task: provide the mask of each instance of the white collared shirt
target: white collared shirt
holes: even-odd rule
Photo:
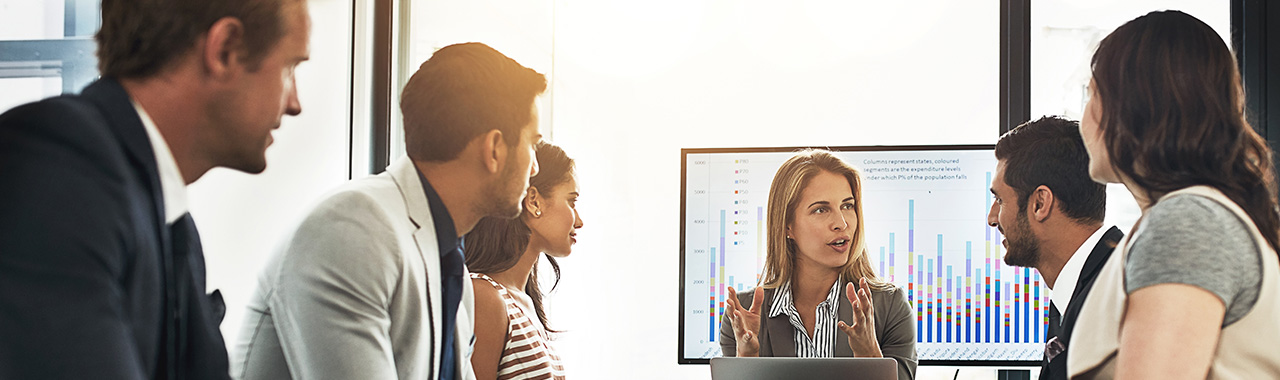
[[[186,184],[166,141],[146,111],[135,101],[131,101],[143,124],[154,152],[164,204],[166,225],[171,225],[178,219],[187,212],[187,201]]]
[[[839,298],[839,287],[842,281],[836,281],[824,301],[818,304],[816,308],[814,333],[812,338],[808,335],[797,309],[795,307],[790,282],[784,283],[775,293],[775,298],[768,316],[772,318],[781,315],[786,315],[793,328],[793,338],[796,357],[834,357],[834,349],[837,342],[836,336],[838,316]]]
[[[1105,226],[1095,231],[1075,252],[1060,271],[1051,292],[1051,300],[1061,314],[1065,315],[1087,258],[1102,237],[1111,228]]]

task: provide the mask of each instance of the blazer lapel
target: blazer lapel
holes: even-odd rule
[[[163,200],[155,154],[145,128],[126,91],[115,79],[104,78],[91,84],[83,90],[81,96],[98,107],[137,172],[141,174],[143,181],[152,195],[154,214],[163,238],[162,248],[169,250],[169,233],[165,227]]]
[[[839,321],[843,321],[847,325],[852,325],[853,319],[852,313],[853,307],[846,294],[846,287],[841,283],[838,290],[839,294],[837,315]],[[836,331],[836,341],[834,349],[834,357],[853,357],[854,353],[848,343],[848,338],[843,331]],[[855,281],[854,285],[856,290],[859,285]],[[881,333],[877,330],[877,334]]]
[[[793,331],[788,318],[784,313],[774,317],[768,317],[772,308],[778,288],[765,290],[761,313],[762,317],[761,349],[760,356],[781,357],[795,357]]]
[[[183,284],[179,271],[184,268],[175,263],[175,248],[173,244],[172,233],[166,224],[163,198],[155,155],[145,128],[127,92],[114,78],[103,78],[91,84],[82,91],[81,98],[93,103],[98,109],[124,152],[140,182],[150,194],[151,228],[158,242],[159,256],[164,288],[155,290],[164,303],[162,319],[164,326],[162,332],[163,341],[160,350],[159,366],[167,378],[176,378],[180,372],[179,361],[185,335],[179,330],[176,320],[179,316],[172,314],[172,310],[181,310],[181,300],[185,300],[185,294],[180,293],[179,284]],[[147,207],[141,204],[134,207]]]
[[[1071,300],[1062,319],[1062,325],[1060,329],[1059,339],[1065,343],[1069,340],[1074,323],[1092,286],[1102,267],[1110,257],[1117,245],[1123,234],[1117,227],[1112,226],[1102,237],[1088,256],[1082,270]]]
[[[399,188],[407,209],[407,213],[415,227],[413,236],[417,249],[426,269],[428,297],[427,304],[431,322],[432,356],[431,374],[440,366],[443,337],[438,333],[443,329],[442,320],[438,314],[443,310],[441,290],[440,286],[432,286],[433,283],[438,283],[441,276],[438,242],[431,213],[417,169],[408,157],[401,157],[388,167],[387,172]]]
[[[1082,278],[1093,278],[1105,263],[1124,234],[1117,227],[1112,226],[1102,237],[1090,253],[1082,269]],[[1076,288],[1073,292],[1083,291],[1086,286],[1084,281],[1077,281]]]

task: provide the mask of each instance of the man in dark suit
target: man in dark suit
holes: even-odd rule
[[[1076,318],[1097,274],[1123,234],[1117,227],[1103,228],[1105,209],[1105,186],[1091,180],[1088,173],[1089,160],[1076,122],[1056,117],[1045,117],[1016,127],[1001,137],[995,148],[998,165],[990,187],[995,199],[987,221],[1004,235],[1005,264],[1036,268],[1051,289],[1050,321],[1040,379],[1066,379],[1066,350]]]
[[[292,71],[308,55],[309,21],[304,0],[106,0],[102,2],[102,26],[97,35],[100,79],[78,95],[64,96],[20,106],[0,115],[0,284],[0,379],[102,378],[107,379],[229,379],[226,348],[218,327],[225,308],[218,293],[206,294],[204,259],[198,233],[185,205],[185,187],[216,166],[257,173],[265,169],[265,150],[283,115],[300,113]]]

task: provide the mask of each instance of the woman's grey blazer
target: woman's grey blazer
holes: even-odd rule
[[[872,291],[871,295],[874,311],[876,336],[884,357],[896,359],[898,366],[898,379],[903,380],[913,380],[918,363],[915,348],[916,335],[913,320],[914,314],[907,300],[905,291],[895,286],[887,291]],[[761,357],[792,357],[796,356],[794,344],[794,329],[785,314],[770,318],[762,311],[761,327],[758,333]],[[725,357],[736,356],[736,339],[727,313],[722,318],[720,333],[720,344]],[[845,286],[840,286],[838,317],[847,324],[852,324],[852,306],[845,294]],[[834,353],[835,357],[854,357],[845,336],[841,331],[838,335]],[[761,311],[770,310],[776,289],[764,289]],[[738,299],[745,308],[753,303],[754,289],[738,292]]]

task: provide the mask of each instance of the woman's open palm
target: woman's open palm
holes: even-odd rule
[[[744,309],[739,302],[735,289],[729,286],[729,296],[727,300],[730,306],[728,310],[736,341],[737,357],[759,357],[759,346],[758,333],[760,329],[763,294],[763,287],[757,287],[754,292],[752,303],[749,309]]]

